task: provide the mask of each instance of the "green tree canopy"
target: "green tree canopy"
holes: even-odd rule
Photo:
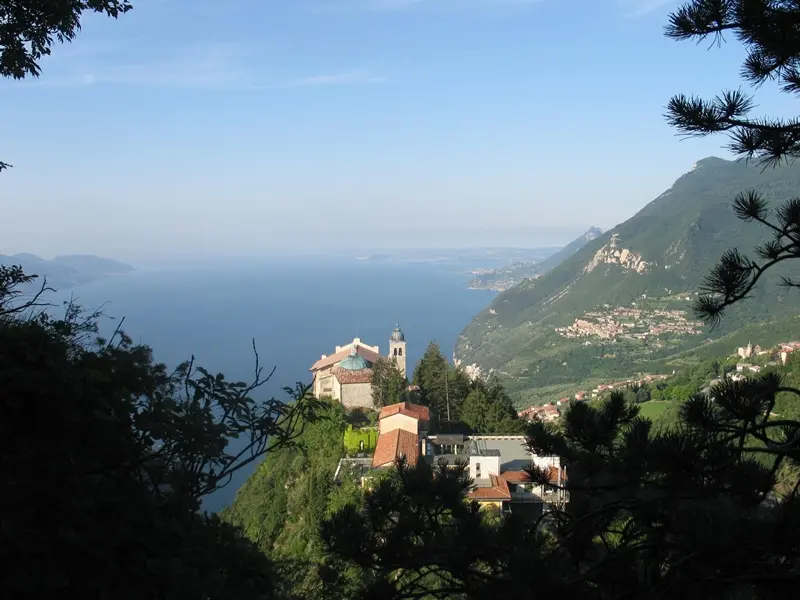
[[[558,596],[599,600],[664,598],[744,600],[794,598],[797,594],[796,583],[800,575],[800,557],[795,540],[800,536],[800,423],[791,407],[800,394],[773,371],[760,377],[735,381],[724,379],[705,394],[694,393],[690,381],[673,386],[677,410],[675,420],[661,427],[639,416],[640,405],[619,391],[596,403],[571,403],[559,424],[531,423],[527,431],[529,448],[538,455],[560,456],[567,469],[568,504],[554,509],[545,534],[537,523],[503,531],[507,538],[486,537],[484,521],[456,504],[457,484],[449,472],[409,472],[400,465],[396,481],[369,497],[365,512],[341,511],[323,527],[330,549],[374,575],[361,592],[363,598],[526,598]],[[701,39],[731,30],[748,51],[742,73],[751,84],[777,78],[787,93],[800,92],[800,2],[793,0],[693,0],[672,14],[667,34],[675,39]],[[740,218],[765,225],[772,235],[758,250],[759,263],[731,249],[709,276],[696,309],[711,322],[720,318],[727,307],[746,298],[766,270],[787,259],[800,257],[800,199],[791,199],[773,213],[757,194],[744,192],[733,205]],[[729,133],[733,151],[771,163],[800,154],[800,122],[749,118],[752,100],[740,92],[728,92],[711,101],[677,95],[670,103],[667,117],[681,132],[697,135]],[[480,391],[465,402],[467,418],[478,420],[487,395]],[[544,473],[532,468],[529,473],[541,483],[551,485]],[[512,551],[504,544],[506,539],[516,540]]]
[[[227,484],[233,473],[265,453],[293,443],[305,422],[313,420],[315,404],[303,386],[291,391],[295,400],[291,405],[277,400],[257,401],[252,396],[265,380],[257,360],[253,383],[230,382],[188,361],[172,372],[153,360],[150,348],[135,344],[119,329],[109,340],[98,336],[98,317],[68,304],[64,318],[54,318],[16,294],[19,286],[33,281],[17,268],[0,267],[0,469],[4,477],[3,511],[0,517],[0,559],[5,567],[0,578],[1,597],[20,598],[78,597],[163,598],[261,598],[272,589],[274,578],[270,562],[234,528],[199,510],[202,498]],[[237,450],[230,451],[229,440],[237,438]]]
[[[389,358],[379,357],[373,365],[371,381],[373,402],[377,408],[401,402],[405,397],[408,383],[405,377],[399,369],[395,361]]]

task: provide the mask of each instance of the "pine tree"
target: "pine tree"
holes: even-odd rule
[[[673,39],[702,41],[710,38],[721,43],[724,33],[731,32],[744,46],[747,53],[741,71],[745,81],[755,87],[769,81],[777,81],[785,93],[797,95],[800,91],[800,36],[797,31],[800,20],[800,2],[788,0],[696,0],[687,4],[671,15],[666,32]],[[680,94],[672,98],[667,107],[667,119],[682,135],[705,136],[722,133],[729,137],[729,149],[742,159],[753,159],[766,168],[800,156],[800,119],[754,118],[750,115],[755,106],[754,98],[739,89],[724,91],[712,100]],[[772,236],[755,250],[757,259],[751,259],[735,248],[726,252],[706,280],[703,291],[696,304],[698,313],[712,323],[718,322],[727,307],[747,297],[767,270],[784,261],[800,256],[800,198],[790,198],[774,211],[758,192],[744,190],[734,200],[734,211],[741,220],[763,224]],[[788,287],[797,287],[797,282],[785,277],[782,283]]]
[[[534,422],[527,431],[529,447],[539,455],[559,455],[567,467],[568,504],[553,511],[548,530],[515,522],[512,531],[499,526],[505,537],[488,537],[481,523],[451,508],[453,500],[433,492],[450,480],[446,475],[402,477],[370,499],[366,513],[326,524],[326,538],[331,548],[375,574],[376,588],[365,587],[362,598],[536,598],[554,596],[602,600],[662,598],[740,600],[795,598],[800,577],[800,496],[800,420],[795,419],[798,391],[770,372],[763,377],[738,381],[724,380],[705,394],[692,394],[680,406],[675,423],[661,428],[639,416],[639,406],[617,391],[602,403],[571,403],[559,425]],[[666,35],[676,39],[702,39],[731,30],[749,51],[742,70],[746,80],[754,84],[777,78],[787,93],[800,93],[800,0],[693,0],[671,15]],[[773,236],[757,249],[758,262],[732,249],[709,275],[695,310],[713,324],[728,307],[745,299],[768,268],[800,255],[800,199],[789,199],[772,215],[762,197],[746,191],[735,200],[734,209],[742,219],[767,225]],[[668,119],[680,131],[690,135],[729,134],[733,152],[769,165],[800,155],[800,119],[750,119],[753,99],[739,91],[724,93],[712,101],[678,95],[669,102]],[[355,533],[348,541],[334,533],[347,523]],[[486,405],[483,391],[466,403],[472,419],[472,404]],[[533,467],[530,474],[544,484],[549,479]],[[428,549],[420,547],[426,539],[436,540]],[[407,539],[421,542],[409,547]]]
[[[381,357],[373,364],[371,380],[373,400],[377,408],[397,403],[402,402],[406,396],[407,382],[394,361],[384,357]]]
[[[420,387],[420,394],[422,402],[435,410],[440,421],[451,421],[455,417],[450,393],[451,375],[449,365],[436,342],[430,342],[414,373],[414,383]]]

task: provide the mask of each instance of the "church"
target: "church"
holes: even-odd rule
[[[355,337],[353,341],[343,346],[336,346],[334,353],[330,355],[324,355],[309,369],[313,376],[313,393],[316,398],[329,397],[341,402],[344,407],[349,409],[362,408],[373,409],[374,405],[371,386],[372,366],[381,356],[379,347],[366,344]],[[407,377],[406,356],[406,342],[403,333],[398,325],[390,336],[387,358],[393,359],[403,375]]]

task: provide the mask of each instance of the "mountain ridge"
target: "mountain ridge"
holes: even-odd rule
[[[776,286],[779,276],[799,272],[790,264],[765,278],[751,300],[733,308],[721,327],[713,331],[695,325],[689,304],[710,269],[726,249],[736,246],[748,254],[765,237],[765,228],[738,220],[731,207],[736,193],[755,188],[773,203],[797,194],[800,189],[800,165],[790,165],[764,171],[742,162],[709,157],[697,161],[690,171],[678,177],[672,185],[626,221],[596,237],[542,277],[522,282],[501,294],[464,329],[455,348],[456,360],[478,373],[496,372],[519,397],[532,397],[536,388],[578,381],[600,371],[613,377],[650,370],[661,365],[671,356],[731,333],[743,324],[785,317],[793,311],[784,291]]]

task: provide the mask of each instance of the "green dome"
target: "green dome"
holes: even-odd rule
[[[339,367],[346,370],[355,371],[366,369],[371,367],[371,365],[368,361],[358,354],[355,348],[353,348],[350,355],[339,364]]]
[[[398,325],[396,327],[391,335],[390,340],[391,341],[396,342],[400,342],[405,341],[403,332],[401,330]]]

